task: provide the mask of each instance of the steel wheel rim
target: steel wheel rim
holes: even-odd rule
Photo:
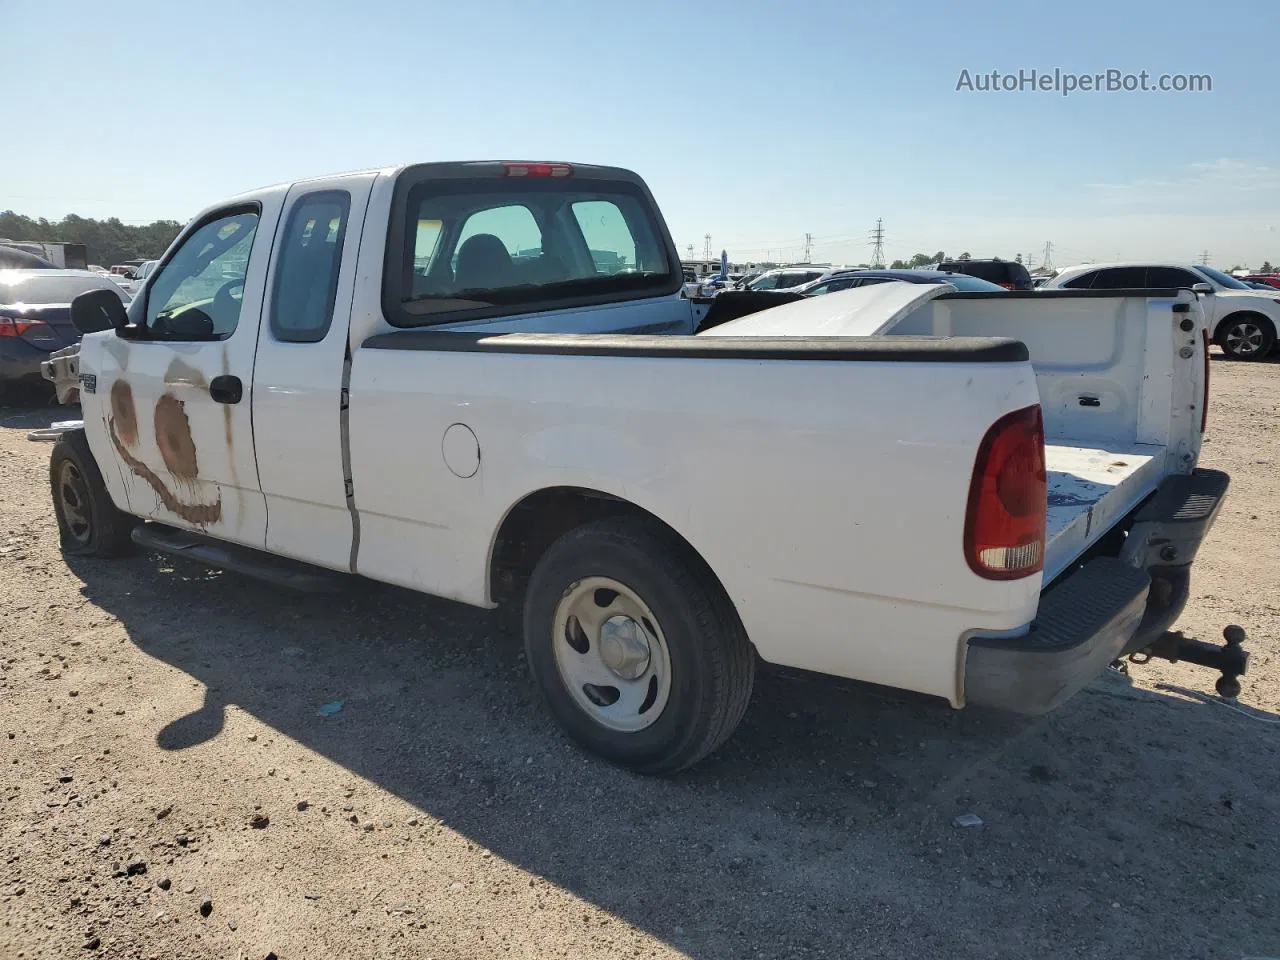
[[[637,732],[651,726],[660,717],[671,695],[671,660],[665,637],[651,609],[634,591],[621,582],[605,577],[589,577],[571,584],[557,604],[553,621],[553,650],[560,679],[578,707],[600,725],[618,732]]]
[[[59,473],[58,492],[64,518],[68,532],[78,543],[85,544],[91,539],[92,529],[88,487],[79,468],[72,461],[63,461]]]
[[[1261,347],[1263,340],[1263,333],[1259,325],[1249,322],[1242,322],[1232,327],[1228,332],[1226,339],[1228,347],[1234,352],[1240,354],[1251,354],[1257,352]]]

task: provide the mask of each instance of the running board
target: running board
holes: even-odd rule
[[[211,566],[236,572],[283,587],[310,593],[330,592],[343,586],[352,579],[348,574],[332,571],[303,562],[215,539],[201,534],[154,523],[144,523],[134,528],[130,538],[143,548],[201,562]]]

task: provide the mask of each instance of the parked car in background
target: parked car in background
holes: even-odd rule
[[[1035,288],[1030,273],[1024,265],[1018,262],[993,259],[946,260],[936,265],[936,269],[949,272],[968,274],[998,285],[1008,290],[1030,290]]]
[[[55,268],[62,269],[88,269],[86,244],[54,241],[50,242],[23,240],[15,240],[0,238],[0,245],[11,250],[21,250],[36,257]]]
[[[746,288],[754,291],[777,290],[791,290],[828,276],[846,268],[807,266],[794,266],[767,271],[746,284]]]
[[[122,276],[117,276],[112,278],[132,296],[137,296],[147,278],[154,270],[158,260],[147,260],[133,268],[130,274]]]
[[[1240,279],[1256,284],[1260,284],[1274,288],[1280,289],[1280,275],[1274,274],[1260,274],[1256,275],[1249,275]]]
[[[962,292],[1006,292],[1004,287],[966,274],[935,270],[913,269],[862,270],[839,272],[797,288],[795,292],[812,296],[897,280],[913,283],[949,283]]]
[[[131,296],[111,279],[87,270],[15,269],[0,271],[0,398],[18,386],[48,386],[41,374],[41,363],[54,351],[79,342],[80,337],[71,322],[70,313],[71,302],[80,294],[104,288],[118,295],[123,305],[130,302]]]
[[[1210,337],[1230,359],[1261,360],[1272,351],[1280,325],[1280,290],[1274,296],[1212,267],[1174,262],[1079,264],[1063,270],[1041,289],[1125,290],[1194,288],[1207,284],[1204,308]]]

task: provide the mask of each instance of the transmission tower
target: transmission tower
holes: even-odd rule
[[[1052,270],[1052,261],[1051,259],[1052,249],[1054,245],[1052,241],[1046,241],[1044,246],[1043,269],[1048,270]]]
[[[1199,260],[1200,265],[1204,266],[1208,266],[1210,261],[1210,253],[1206,248],[1203,252]]]
[[[707,233],[704,237],[703,259],[710,262],[711,256],[711,234]]]
[[[884,253],[883,248],[884,234],[882,218],[878,218],[876,222],[876,226],[873,230],[869,231],[869,237],[873,246],[872,263],[872,267],[879,268],[883,268]]]
[[[811,262],[811,258],[812,242],[813,238],[811,233],[806,232],[804,236],[804,251],[803,262],[807,264]]]

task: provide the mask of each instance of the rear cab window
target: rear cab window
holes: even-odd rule
[[[507,176],[485,163],[475,176],[459,176],[427,166],[406,169],[396,187],[383,288],[383,311],[391,324],[406,327],[502,316],[679,293],[683,272],[646,192],[637,182],[600,176],[589,167],[558,177]]]

